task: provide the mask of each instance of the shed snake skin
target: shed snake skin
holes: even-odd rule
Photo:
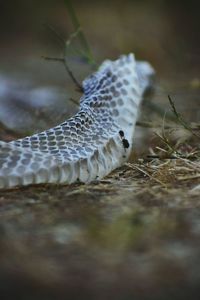
[[[7,143],[0,140],[0,189],[33,184],[50,183],[69,184],[75,182],[81,182],[88,183],[94,180],[99,180],[124,163],[128,158],[130,154],[133,142],[133,137],[135,125],[137,118],[139,106],[145,91],[151,84],[151,78],[154,73],[153,69],[148,62],[137,62],[132,53],[126,56],[122,56],[116,61],[105,61],[100,67],[97,72],[85,79],[82,84],[84,93],[80,100],[80,109],[74,116],[57,126],[37,134],[13,141]]]

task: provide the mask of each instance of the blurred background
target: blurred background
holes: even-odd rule
[[[160,186],[151,183],[143,176],[128,169],[122,170],[97,185],[60,187],[42,187],[0,192],[0,299],[48,300],[59,299],[91,299],[104,300],[112,298],[119,300],[141,299],[139,300],[199,299],[200,266],[200,215],[199,190],[193,194],[188,191],[188,182],[183,180],[179,185],[174,178],[173,186],[170,191]],[[177,109],[188,122],[200,122],[200,33],[200,2],[193,0],[166,0],[80,1],[76,0],[72,2],[95,59],[99,65],[104,59],[116,59],[119,55],[134,52],[137,59],[150,61],[156,71],[155,93],[151,99],[151,103],[162,108],[162,113],[156,114],[151,106],[142,108],[141,118],[146,122],[157,118],[162,126],[163,113],[170,110],[167,94],[171,95]],[[79,99],[80,95],[75,88],[62,64],[44,60],[41,56],[62,57],[62,51],[58,38],[43,25],[48,23],[66,40],[74,30],[63,0],[16,0],[18,1],[0,1],[0,140],[9,140],[47,128],[64,120],[78,110],[70,98]],[[80,82],[92,72],[91,66],[76,57],[69,56],[68,62],[75,76]],[[138,152],[142,158],[142,151],[148,151],[150,144],[149,134],[146,129],[139,129]],[[80,47],[75,39],[74,46]]]
[[[157,73],[157,90],[153,101],[162,103],[164,108],[168,107],[167,95],[171,94],[180,112],[187,110],[187,117],[196,121],[200,116],[195,106],[200,103],[198,98],[200,53],[199,23],[200,11],[198,1],[161,0],[147,1],[143,0],[107,1],[78,1],[74,0],[73,5],[96,61],[99,65],[105,59],[116,59],[119,55],[134,52],[137,59],[148,60],[154,67]],[[44,24],[51,25],[66,41],[74,31],[72,23],[64,2],[51,0],[45,1],[18,0],[13,3],[6,1],[0,2],[0,77],[1,81],[0,98],[0,121],[9,128],[14,129],[23,135],[28,128],[32,131],[37,131],[56,124],[75,112],[77,108],[68,100],[72,97],[79,100],[80,95],[74,93],[74,86],[62,64],[44,60],[41,56],[61,57],[63,52],[58,39]],[[92,71],[90,66],[81,62],[77,56],[73,59],[68,58],[69,64],[76,78],[81,81]],[[81,48],[75,38],[72,43],[72,47]]]

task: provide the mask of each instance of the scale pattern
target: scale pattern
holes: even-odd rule
[[[138,113],[138,108],[145,90],[149,87],[154,70],[147,62],[139,62],[135,61],[133,53],[126,56],[121,56],[117,61],[105,61],[100,67],[98,71],[83,81],[83,87],[84,93],[80,100],[80,109],[77,114],[60,125],[37,134],[7,143],[0,140],[0,188],[7,188],[24,185],[43,183],[70,183],[78,181],[85,182],[100,179],[127,160],[131,150],[132,143],[135,124]],[[123,142],[125,138],[130,147],[125,146]],[[123,137],[118,133],[123,132]]]

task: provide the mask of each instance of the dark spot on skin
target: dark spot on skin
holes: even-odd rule
[[[25,140],[27,141],[22,141],[22,146],[24,147],[28,147],[29,145],[29,141]]]
[[[111,79],[113,83],[114,82],[117,80],[117,76],[115,75],[113,75]]]
[[[125,79],[124,78],[123,82],[125,85],[129,85],[129,81]]]
[[[26,159],[30,159],[32,156],[33,155],[29,153],[25,153],[24,156]],[[17,159],[17,158],[16,157],[16,159]]]
[[[114,97],[117,97],[121,94],[117,91],[116,91],[113,93]]]
[[[129,148],[130,144],[129,146],[129,143],[127,139],[123,139],[122,142],[125,149]]]
[[[18,167],[17,168],[17,172],[21,173],[20,174],[24,173],[25,169],[25,167],[24,166],[20,166]]]
[[[53,141],[55,138],[55,136],[49,136],[48,139],[48,141]]]
[[[77,134],[80,135],[81,134],[81,130],[77,130]]]
[[[78,152],[81,154],[79,155],[86,156],[87,155],[86,152],[82,151]]]
[[[34,162],[31,164],[31,168],[36,171],[39,167],[39,164],[38,164]]]
[[[58,141],[58,146],[60,149],[60,147],[65,145],[65,142],[64,141],[60,141],[59,143]]]
[[[69,126],[63,126],[62,129],[66,131],[69,131],[70,127],[69,129]]]
[[[120,115],[119,114],[118,110],[116,109],[113,110],[113,115],[116,116]]]
[[[74,127],[75,126],[75,122],[69,121],[69,125],[70,127]],[[62,132],[61,131],[61,133],[62,133]]]
[[[105,94],[106,93],[105,90],[101,90],[100,92],[101,94]]]
[[[24,165],[28,165],[30,161],[29,159],[22,159],[21,163]]]
[[[7,168],[14,168],[16,164],[16,162],[14,161],[10,161],[12,162],[8,162],[7,166],[9,167]],[[2,165],[0,160],[0,166],[4,165],[3,164]]]
[[[56,136],[56,140],[59,141],[63,140],[64,139],[62,135],[60,136]]]
[[[76,150],[79,151],[83,151],[84,150],[83,147],[79,146],[77,146]]]
[[[87,152],[92,152],[92,149],[88,147],[86,147],[85,150]]]
[[[74,139],[78,138],[77,137],[77,135],[73,133],[71,133],[71,137]]]
[[[54,135],[54,132],[52,131],[48,131],[46,132],[48,136],[50,135]]]
[[[50,162],[49,161],[48,159],[44,161],[43,164],[45,166],[49,167]]]
[[[59,150],[56,149],[51,151],[52,154],[56,154],[59,153]]]
[[[45,141],[46,140],[46,136],[42,136],[40,137],[39,138],[40,141]]]
[[[37,162],[41,162],[43,159],[44,158],[38,155],[36,155]]]
[[[21,146],[21,145],[20,141],[16,141],[14,142],[15,146]]]
[[[55,134],[58,135],[62,134],[62,131],[61,130],[57,130],[56,129]]]
[[[60,150],[65,150],[66,149],[65,145],[59,145]]]
[[[40,146],[39,150],[40,149],[42,151],[47,151],[47,149],[48,151],[47,146]]]
[[[119,88],[123,85],[121,84],[123,83],[119,82],[115,85]]]
[[[75,127],[73,127],[69,130],[71,131],[69,132],[76,133],[76,131],[77,131]]]
[[[72,142],[74,145],[75,146],[78,141],[78,140],[74,138],[73,137]]]
[[[66,141],[66,147],[71,147],[72,145],[72,143],[68,141],[67,143]]]
[[[54,146],[49,146],[50,153],[53,149],[54,150],[57,148],[56,145]]]
[[[115,101],[111,101],[111,106],[114,107],[116,106],[116,102]]]
[[[122,96],[123,95],[127,95],[127,91],[126,90],[122,88],[121,91]]]
[[[115,87],[113,86],[111,86],[110,90],[112,93],[116,91]]]
[[[120,137],[123,138],[124,137],[124,133],[121,129],[119,132]]]
[[[125,149],[129,148],[130,145],[127,139],[125,139],[125,136],[124,131],[120,130],[119,133],[120,137],[122,141],[123,146]]]
[[[138,91],[133,87],[132,86],[131,91],[132,93],[138,95]]]
[[[90,142],[93,140],[89,137],[87,137],[86,136],[85,141],[89,143]]]
[[[123,105],[123,101],[120,97],[117,102],[118,102],[118,105],[122,106]]]
[[[99,83],[96,88],[98,91],[101,87],[101,85]]]
[[[102,122],[106,123],[108,120],[107,118],[102,118]],[[104,123],[104,125],[105,125],[105,124]]]
[[[75,150],[70,150],[70,154],[75,155],[77,154]]]
[[[101,78],[101,79],[99,82],[101,86],[103,82],[104,82],[105,78],[103,78],[105,77]]]

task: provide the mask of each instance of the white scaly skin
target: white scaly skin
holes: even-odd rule
[[[81,98],[80,103],[80,110],[76,115],[63,123],[55,127],[38,134],[8,143],[0,141],[0,188],[7,188],[32,184],[47,183],[60,183],[65,184],[79,181],[87,183],[102,178],[116,168],[122,165],[128,158],[132,148],[135,125],[137,118],[139,105],[145,90],[149,87],[154,70],[148,63],[135,61],[133,54],[121,57],[115,61],[105,61],[96,73],[84,80],[83,84],[84,94]]]

